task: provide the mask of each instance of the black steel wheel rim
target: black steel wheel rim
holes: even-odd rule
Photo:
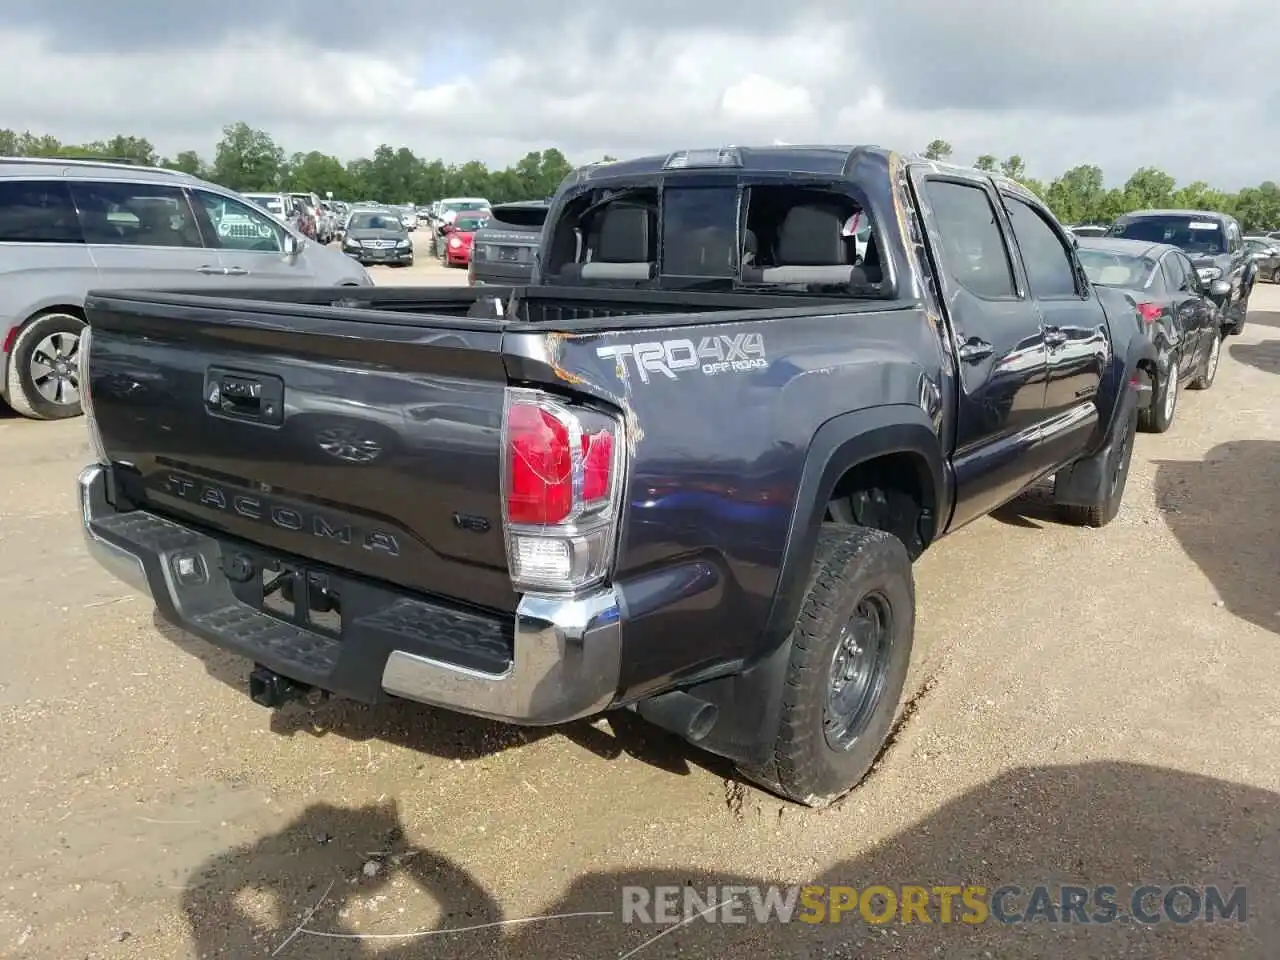
[[[827,700],[824,712],[824,733],[828,744],[833,750],[847,751],[857,743],[874,713],[884,689],[893,633],[892,609],[887,599],[880,593],[870,593],[860,601],[838,639],[829,670]]]

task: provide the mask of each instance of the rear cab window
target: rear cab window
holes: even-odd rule
[[[542,282],[711,291],[741,291],[876,297],[891,296],[883,282],[874,221],[853,184],[837,177],[811,186],[778,173],[767,176],[743,172],[692,170],[638,178],[635,184],[600,186],[566,198],[547,234]]]

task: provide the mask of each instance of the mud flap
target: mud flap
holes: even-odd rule
[[[1121,408],[1113,419],[1110,432],[1104,445],[1092,455],[1085,457],[1058,471],[1054,480],[1054,502],[1059,505],[1089,507],[1106,500],[1110,476],[1109,465],[1115,445],[1120,441],[1132,418],[1139,398],[1138,382],[1131,379],[1121,398]]]

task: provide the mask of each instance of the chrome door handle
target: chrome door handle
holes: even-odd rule
[[[249,271],[240,267],[232,267],[228,268],[225,268],[223,272],[230,276],[242,276],[247,275]]]
[[[991,344],[976,337],[971,337],[960,345],[958,349],[958,355],[963,361],[971,362],[987,358],[994,352]]]
[[[203,265],[197,268],[199,273],[207,275],[221,275],[226,273],[225,269],[221,267],[217,267],[209,265]]]

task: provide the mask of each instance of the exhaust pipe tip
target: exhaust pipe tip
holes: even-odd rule
[[[718,719],[718,708],[713,704],[682,691],[673,691],[638,702],[635,709],[638,714],[651,723],[694,743],[704,739],[712,730]]]

